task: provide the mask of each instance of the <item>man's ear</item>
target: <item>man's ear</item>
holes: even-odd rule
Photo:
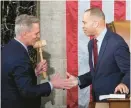
[[[96,28],[99,26],[99,22],[98,21],[94,21],[93,23],[93,27]]]
[[[27,38],[28,33],[26,32],[22,32],[21,34],[23,38]]]

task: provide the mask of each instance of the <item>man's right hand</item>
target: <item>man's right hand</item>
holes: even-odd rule
[[[78,79],[74,76],[70,74],[67,72],[66,73],[67,77],[69,77],[67,80],[72,83],[72,87],[71,88],[78,85]]]
[[[35,75],[38,76],[42,73],[47,71],[47,62],[48,61],[44,60],[40,62],[39,62],[36,67],[35,70]]]
[[[66,79],[62,78],[61,77],[59,73],[55,73],[57,74],[53,75],[50,81],[54,88],[61,89],[69,89],[73,87],[74,86],[74,82],[73,84],[72,82],[70,79]]]

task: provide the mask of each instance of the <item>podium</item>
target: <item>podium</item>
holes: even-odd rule
[[[126,99],[108,99],[107,102],[91,102],[89,103],[89,107],[87,108],[130,108],[130,99],[128,98]]]
[[[130,108],[130,100],[128,99],[108,99],[109,104],[109,108]]]

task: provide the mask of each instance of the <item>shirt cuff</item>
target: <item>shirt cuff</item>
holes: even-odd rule
[[[79,87],[81,84],[81,83],[78,77],[77,78]]]
[[[52,91],[53,87],[53,86],[51,82],[49,82],[51,89]]]

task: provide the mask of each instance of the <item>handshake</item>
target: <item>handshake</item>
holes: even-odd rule
[[[61,77],[59,73],[57,73],[54,75],[52,77],[50,81],[53,87],[59,89],[72,89],[70,88],[74,87],[78,85],[78,78],[72,75],[70,75],[67,71],[66,74],[68,78],[65,79]],[[46,60],[41,61],[37,66],[36,65],[35,72],[36,76],[40,75],[42,71],[45,72],[47,71],[47,64]],[[120,92],[121,93],[127,93],[128,94],[129,93],[129,89],[125,84],[121,83],[117,85],[114,91],[114,93]]]
[[[51,77],[50,83],[52,84],[53,88],[62,89],[71,89],[73,87],[78,85],[78,79],[74,76],[71,75],[67,72],[66,74],[68,78],[65,79],[61,77],[59,73],[57,73]],[[35,73],[37,77],[38,76],[42,73],[40,72],[46,72],[47,70],[47,64],[46,60],[41,61],[39,64],[38,63],[35,69]]]
[[[67,72],[66,75],[69,77],[67,79],[61,78],[60,74],[58,73],[55,74],[51,79],[51,81],[50,81],[54,88],[61,89],[72,89],[70,88],[74,87],[78,85],[78,79],[75,77],[71,75]]]

